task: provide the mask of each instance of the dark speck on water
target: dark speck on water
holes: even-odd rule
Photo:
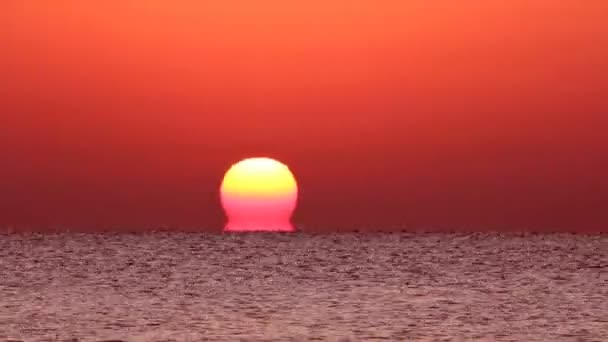
[[[321,340],[326,341],[409,340],[434,341],[608,341],[608,237],[604,235],[546,234],[528,235],[479,233],[475,234],[398,233],[390,234],[233,234],[158,233],[138,234],[66,234],[0,234],[0,341],[298,341]]]

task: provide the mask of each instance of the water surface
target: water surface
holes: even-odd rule
[[[150,233],[146,234],[43,234],[0,235],[0,340],[50,341],[119,339],[127,341],[233,341],[242,338],[258,341],[336,340],[340,338],[437,341],[441,340],[522,341],[608,341],[608,237],[604,235],[547,234],[543,235],[473,234],[235,234]]]

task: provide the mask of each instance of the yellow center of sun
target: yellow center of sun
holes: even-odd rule
[[[222,183],[221,190],[222,194],[249,197],[281,197],[287,195],[291,195],[297,192],[297,185],[294,176],[287,166],[271,158],[250,158],[241,161],[230,168],[225,175]]]

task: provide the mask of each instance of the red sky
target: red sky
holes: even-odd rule
[[[604,0],[575,0],[352,1],[29,1],[5,0],[0,7],[0,225],[63,226],[152,226],[166,224],[217,229],[224,218],[217,194],[222,175],[232,162],[251,156],[272,156],[290,165],[300,184],[300,202],[295,221],[310,227],[386,226],[406,223],[415,228],[472,229],[608,230],[608,3]]]

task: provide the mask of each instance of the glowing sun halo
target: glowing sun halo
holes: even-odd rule
[[[225,228],[226,231],[293,231],[294,229],[290,222],[291,216],[296,207],[298,190],[294,176],[287,166],[271,158],[247,158],[231,166],[224,176],[220,191],[221,195],[221,202],[228,218],[228,222]]]

